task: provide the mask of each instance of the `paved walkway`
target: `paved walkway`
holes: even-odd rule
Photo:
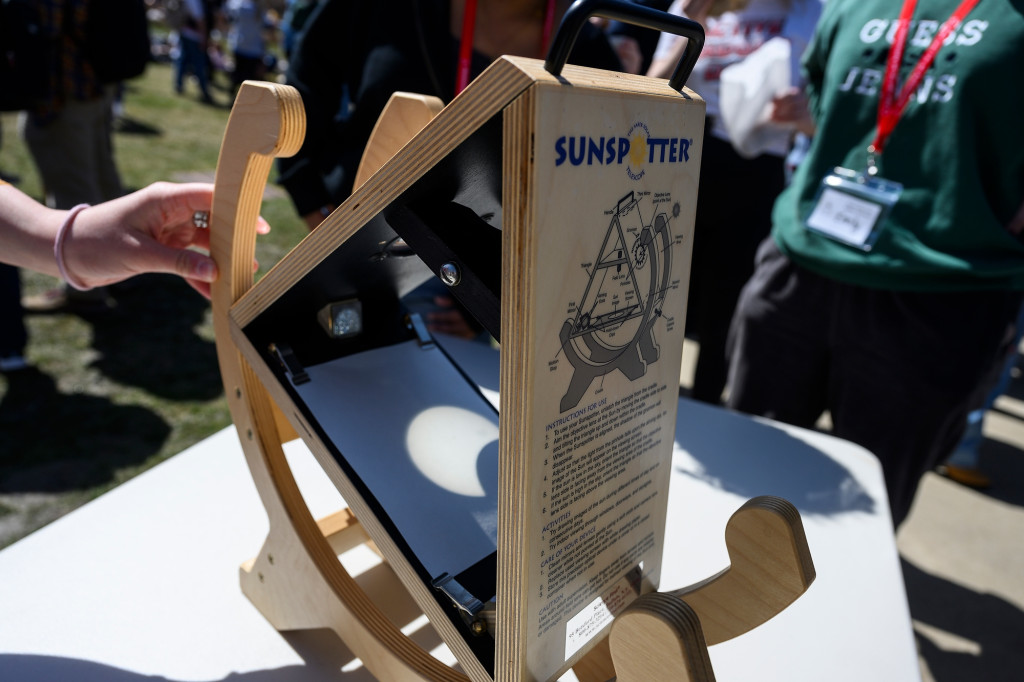
[[[898,535],[898,545],[904,561],[904,574],[922,662],[924,682],[948,682],[964,680],[1017,681],[1024,679],[1024,402],[1013,395],[1024,396],[1024,381],[1018,379],[986,417],[980,467],[994,479],[991,488],[980,493],[933,474],[926,475],[911,514]]]
[[[1024,377],[1017,377],[986,417],[980,467],[993,478],[993,486],[984,492],[972,490],[932,473],[925,476],[910,516],[899,531],[897,539],[919,651],[923,682],[1018,682],[1024,679]],[[687,340],[681,384],[689,387],[696,346]]]

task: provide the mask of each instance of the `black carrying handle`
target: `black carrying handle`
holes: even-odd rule
[[[681,59],[669,80],[669,86],[680,92],[690,75],[703,47],[705,39],[704,29],[699,23],[683,17],[622,0],[576,0],[567,11],[554,38],[544,65],[547,71],[557,77],[561,72],[583,26],[593,15],[674,34],[687,38],[689,42]]]

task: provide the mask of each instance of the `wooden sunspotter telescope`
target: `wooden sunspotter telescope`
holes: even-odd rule
[[[249,81],[238,94],[223,141],[213,204],[211,246],[222,273],[212,292],[218,356],[232,416],[271,525],[259,556],[241,568],[243,591],[280,630],[325,627],[332,629],[380,680],[549,680],[572,668],[581,680],[713,680],[705,646],[736,636],[772,617],[806,589],[814,575],[798,515],[780,499],[754,499],[734,515],[725,532],[732,565],[713,579],[671,594],[658,594],[695,204],[703,136],[704,102],[682,87],[704,41],[702,28],[688,20],[610,0],[580,0],[566,14],[547,61],[501,57],[438,115],[428,99],[413,107],[427,124],[406,143],[401,127],[420,128],[399,100],[382,117],[363,162],[370,170],[390,156],[337,210],[254,286],[251,267],[260,199],[273,158],[296,153],[304,135],[303,105],[293,88]],[[670,82],[564,64],[577,33],[592,14],[686,35],[691,45]],[[409,639],[343,567],[337,556],[369,539],[454,656],[458,667],[447,666]],[[455,297],[500,344],[499,399],[485,393],[494,350],[430,336],[421,314],[432,285]],[[350,507],[320,521],[311,518],[281,447],[298,432]]]

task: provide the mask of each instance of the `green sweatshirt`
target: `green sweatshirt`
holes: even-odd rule
[[[878,103],[887,57],[902,3],[897,0],[829,0],[803,62],[817,131],[808,155],[775,205],[773,235],[781,250],[798,264],[817,273],[852,285],[905,291],[1024,290],[1024,235],[1011,235],[1005,227],[1024,202],[1024,16],[1016,0],[981,0],[944,44],[896,126],[879,161],[879,176],[905,185],[872,250],[866,252],[807,230],[804,223],[813,206],[822,178],[837,166],[862,171],[876,130]],[[960,0],[918,0],[899,74],[900,87],[942,24],[955,10]]]

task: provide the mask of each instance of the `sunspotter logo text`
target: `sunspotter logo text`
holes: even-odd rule
[[[592,137],[583,135],[561,136],[555,142],[555,167],[560,166],[567,162],[573,166],[614,165],[624,165],[629,177],[636,181],[645,176],[647,164],[682,163],[688,162],[692,138],[652,137],[648,128],[642,121],[632,125],[625,136]]]

